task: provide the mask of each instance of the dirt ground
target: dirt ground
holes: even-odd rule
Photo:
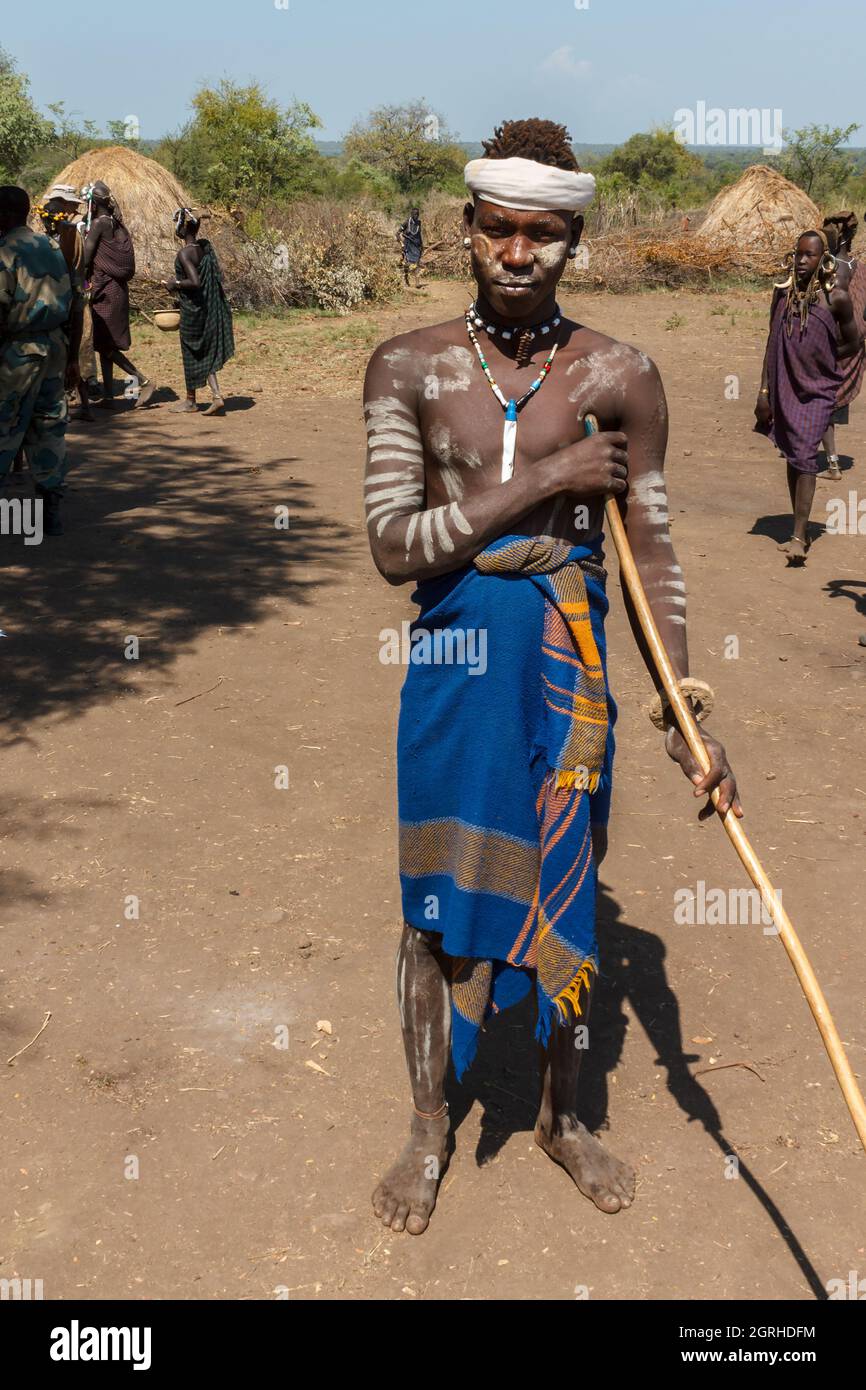
[[[363,432],[358,401],[362,364],[378,338],[458,311],[466,299],[458,285],[433,285],[428,296],[341,321],[310,315],[238,323],[239,359],[223,373],[232,408],[224,419],[176,417],[162,405],[74,427],[66,537],[34,547],[2,538],[2,826],[0,1026],[0,1277],[42,1278],[46,1298],[565,1299],[821,1298],[828,1279],[866,1276],[864,1162],[814,1024],[780,944],[757,925],[676,925],[673,894],[679,887],[740,888],[746,879],[719,825],[699,825],[686,782],[665,756],[644,711],[649,693],[613,580],[610,649],[620,713],[618,776],[600,912],[604,972],[584,1079],[584,1119],[640,1171],[636,1204],[616,1217],[601,1215],[533,1145],[534,1054],[529,1016],[508,1013],[489,1032],[465,1086],[451,1088],[458,1146],[427,1235],[389,1234],[371,1216],[369,1193],[405,1139],[410,1104],[394,1002],[393,961],[400,924],[395,828],[395,721],[402,670],[379,663],[379,632],[410,615],[409,589],[391,590],[373,571],[359,514]],[[761,295],[566,298],[571,313],[644,348],[659,362],[671,404],[670,478],[675,542],[689,583],[692,668],[718,692],[713,722],[739,774],[749,829],[805,941],[858,1074],[864,1079],[866,956],[862,943],[866,767],[864,761],[866,570],[862,536],[821,536],[804,570],[787,570],[776,546],[787,533],[783,464],[750,428],[767,312]],[[847,496],[865,466],[862,401],[840,443],[858,461],[841,485],[818,481],[817,521],[830,495]],[[176,340],[138,334],[132,354],[179,388]],[[278,505],[289,507],[289,532],[273,527]],[[724,395],[729,376],[739,377],[739,400]]]

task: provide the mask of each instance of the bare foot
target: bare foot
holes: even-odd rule
[[[225,413],[225,403],[223,397],[215,397],[209,406],[204,410],[203,414],[207,416],[217,415],[221,415]]]
[[[156,389],[155,385],[151,379],[141,384],[138,398],[135,404],[135,408],[141,408],[147,405],[151,399]]]
[[[808,546],[807,542],[793,535],[791,538],[782,548],[783,553],[786,557],[789,566],[803,566],[806,562],[808,550]]]
[[[395,1163],[388,1171],[373,1194],[372,1203],[375,1214],[386,1226],[396,1232],[406,1230],[414,1236],[425,1232],[435,1205],[439,1184],[446,1168],[449,1154],[450,1122],[447,1113],[441,1120],[424,1120],[413,1114],[410,1139]]]
[[[196,413],[196,404],[187,399],[183,399],[169,406],[169,413]]]
[[[578,1121],[571,1121],[568,1131],[557,1135],[539,1125],[535,1129],[535,1141],[550,1157],[567,1171],[581,1192],[596,1204],[601,1211],[611,1214],[631,1205],[635,1192],[635,1173],[629,1166],[609,1154],[602,1144]]]

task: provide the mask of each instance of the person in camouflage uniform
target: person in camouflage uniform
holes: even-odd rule
[[[73,304],[73,290],[66,262],[58,246],[49,237],[28,229],[29,199],[24,189],[0,185],[0,483],[5,478],[21,445],[45,510],[44,529],[47,534],[60,534],[60,501],[67,464],[65,436],[68,412],[65,392],[69,347],[67,332]]]

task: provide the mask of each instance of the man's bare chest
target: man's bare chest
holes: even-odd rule
[[[459,379],[427,380],[419,392],[418,416],[424,449],[428,491],[438,496],[440,480],[445,495],[452,500],[484,489],[500,478],[505,412],[477,363]],[[519,409],[515,470],[526,468],[584,438],[583,417],[590,411],[597,416],[602,428],[615,428],[621,413],[621,394],[615,382],[590,381],[591,372],[581,360],[563,361],[561,373],[554,377],[558,362],[540,389]],[[542,359],[527,368],[501,373],[497,383],[507,399],[519,400],[537,377]]]

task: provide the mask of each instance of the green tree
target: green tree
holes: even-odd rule
[[[81,121],[80,127],[72,118],[75,113],[67,113],[64,101],[49,103],[47,108],[53,119],[53,135],[51,143],[64,157],[65,164],[74,160],[99,143],[99,129],[95,122],[88,120]]]
[[[14,181],[34,150],[49,141],[53,135],[53,127],[37,110],[30,99],[28,79],[18,71],[15,62],[4,50],[0,48],[0,177],[5,183]]]
[[[802,188],[814,199],[821,200],[842,187],[855,170],[855,161],[851,154],[842,152],[841,148],[860,127],[856,122],[844,128],[812,124],[796,130],[784,132],[785,146],[778,166],[784,175]]]
[[[466,162],[466,154],[440,116],[431,110],[422,99],[402,105],[383,106],[374,110],[363,120],[356,123],[347,134],[344,144],[344,154],[348,159],[381,171],[392,179],[401,193],[417,195],[435,186],[462,189],[462,172]]]
[[[140,144],[140,138],[137,133],[133,134],[132,129],[137,130],[137,126],[131,127],[130,122],[125,120],[109,120],[106,127],[109,138],[113,144],[124,145],[137,150]]]
[[[636,133],[603,159],[598,167],[600,173],[607,175],[620,173],[632,184],[659,185],[702,178],[706,171],[702,160],[678,141],[672,130],[659,129],[648,133]]]
[[[217,87],[202,87],[191,100],[195,116],[179,134],[164,141],[156,152],[193,191],[211,201],[255,208],[268,201],[307,192],[320,160],[310,131],[321,126],[320,120],[306,103],[296,102],[284,109],[268,98],[257,82],[244,87],[224,78]]]

